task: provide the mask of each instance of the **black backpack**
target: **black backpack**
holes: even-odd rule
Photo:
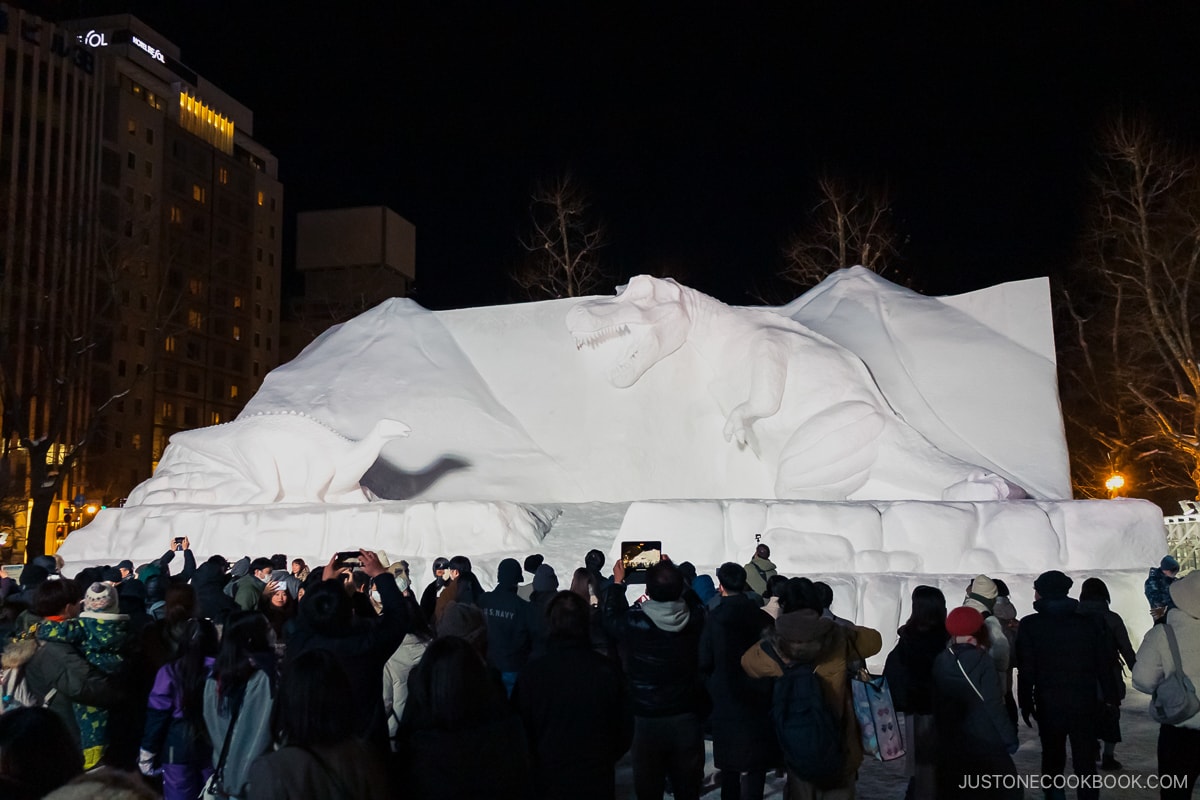
[[[812,665],[785,663],[767,641],[761,645],[765,653],[780,665],[783,674],[775,680],[771,713],[777,738],[787,766],[799,778],[825,788],[836,784],[842,776],[845,759],[840,720],[824,701],[820,683]]]

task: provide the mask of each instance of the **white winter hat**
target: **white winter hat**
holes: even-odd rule
[[[84,602],[85,610],[101,612],[117,609],[118,603],[118,596],[114,586],[104,582],[94,582],[88,589],[85,595]]]

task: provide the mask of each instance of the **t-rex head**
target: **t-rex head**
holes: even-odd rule
[[[594,348],[618,339],[627,340],[624,349],[609,373],[610,383],[619,388],[626,388],[632,385],[654,364],[677,350],[687,339],[690,330],[691,318],[682,297],[684,289],[675,282],[642,275],[633,278],[615,297],[583,301],[571,308],[566,317],[566,326],[574,337],[578,349],[585,347]]]

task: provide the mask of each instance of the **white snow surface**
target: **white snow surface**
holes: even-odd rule
[[[1042,279],[1009,284],[953,298],[924,298],[858,268],[840,271],[786,307],[753,310],[721,306],[703,321],[708,338],[720,340],[726,311],[741,321],[771,318],[772,347],[784,336],[786,358],[767,361],[765,369],[786,366],[789,382],[777,417],[752,424],[752,435],[778,434],[769,425],[817,396],[837,403],[837,391],[803,369],[806,351],[851,352],[887,415],[916,442],[911,461],[890,464],[918,478],[931,471],[929,455],[1003,477],[1034,500],[942,503],[943,482],[913,490],[874,478],[866,459],[866,482],[838,501],[778,500],[774,462],[722,435],[733,404],[723,394],[751,391],[761,354],[757,340],[732,337],[722,363],[689,342],[669,352],[625,389],[611,383],[612,345],[579,348],[564,321],[578,299],[434,312],[395,298],[325,333],[294,360],[273,371],[239,418],[250,423],[240,444],[223,431],[220,447],[265,448],[284,469],[317,450],[254,434],[254,416],[299,411],[350,440],[365,440],[382,419],[411,427],[410,437],[388,441],[363,481],[374,501],[349,504],[310,502],[245,503],[262,492],[246,490],[223,499],[220,488],[248,478],[242,474],[188,474],[192,464],[241,463],[246,459],[199,459],[185,446],[204,430],[168,447],[158,472],[132,496],[178,499],[102,511],[92,524],[70,536],[59,551],[71,566],[158,558],[174,535],[188,535],[198,556],[286,553],[320,565],[335,551],[367,546],[407,560],[420,587],[435,555],[469,555],[487,586],[501,557],[543,552],[565,588],[588,548],[615,554],[621,539],[662,539],[666,553],[709,573],[725,560],[746,563],[757,540],[769,542],[782,574],[825,577],[835,588],[834,612],[879,629],[890,642],[917,583],[940,585],[953,605],[976,572],[1008,578],[1022,612],[1030,610],[1032,578],[1047,568],[1108,579],[1117,609],[1137,635],[1149,621],[1139,589],[1146,570],[1166,552],[1161,513],[1149,502],[1072,502],[1057,392],[1047,284]],[[837,440],[842,428],[815,441]],[[170,493],[154,493],[170,478]]]

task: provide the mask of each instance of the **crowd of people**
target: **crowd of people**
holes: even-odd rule
[[[104,797],[368,798],[409,797],[613,798],[617,762],[629,753],[638,800],[698,798],[704,791],[707,738],[722,799],[761,799],[770,774],[786,775],[787,798],[852,798],[864,755],[861,731],[851,703],[852,674],[883,649],[881,633],[835,615],[831,586],[805,577],[779,575],[767,546],[760,544],[747,564],[723,563],[712,576],[668,559],[637,572],[590,550],[576,567],[561,564],[568,586],[539,554],[499,562],[495,587],[482,587],[467,557],[437,558],[428,584],[417,588],[405,562],[388,563],[369,550],[337,554],[320,567],[280,555],[229,562],[217,555],[198,565],[187,538],[176,538],[157,562],[89,568],[68,579],[54,558],[39,558],[3,585],[5,708],[0,717],[0,797],[82,797],[78,785],[102,787]],[[978,574],[951,607],[940,588],[919,585],[884,670],[896,711],[904,713],[907,782],[896,797],[974,797],[986,794],[969,776],[1013,775],[1019,723],[1037,727],[1044,775],[1063,774],[1069,742],[1073,771],[1079,777],[1122,768],[1116,756],[1126,666],[1138,688],[1149,693],[1178,671],[1200,682],[1200,578],[1177,579],[1178,565],[1168,556],[1147,580],[1147,596],[1157,622],[1136,653],[1102,579],[1089,577],[1071,599],[1072,578],[1054,569],[1037,577],[1033,612],[1020,616],[1003,581]],[[1185,776],[1187,797],[1200,769],[1200,714],[1161,727],[1158,750],[1161,773]],[[998,786],[991,794],[1020,797],[1020,788]]]

